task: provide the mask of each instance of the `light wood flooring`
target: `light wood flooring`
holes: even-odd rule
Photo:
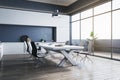
[[[50,56],[45,59],[45,63],[39,63],[39,64],[35,62],[27,55],[22,55],[17,54],[19,55],[6,55],[4,56],[2,62],[1,60],[0,71],[0,80],[120,80],[120,61],[118,61],[107,59],[91,56],[89,56],[91,60],[92,59],[93,62],[92,62],[88,60],[80,62],[80,57],[78,58],[76,63],[79,64],[76,66],[72,66],[68,63],[67,63],[62,67],[58,67],[57,65],[60,61],[62,58],[62,56],[57,54],[55,54],[52,56]],[[73,59],[76,60],[76,58]],[[83,58],[83,55],[82,56]]]

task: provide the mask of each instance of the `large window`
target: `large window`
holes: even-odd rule
[[[84,39],[84,40],[90,37],[91,30],[92,31],[93,31],[95,36],[98,38],[94,40],[94,48],[95,54],[93,55],[97,55],[99,56],[112,58],[116,59],[120,59],[120,53],[119,55],[120,51],[120,21],[119,23],[120,19],[120,0],[112,0],[108,2],[103,4],[90,9],[84,11],[77,14],[73,16],[72,17],[72,40],[75,39]],[[81,18],[80,16],[81,13]],[[100,54],[99,52],[100,50]]]

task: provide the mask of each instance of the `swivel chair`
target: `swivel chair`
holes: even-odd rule
[[[91,59],[91,57],[90,59],[88,55],[91,55],[91,53],[88,48],[89,42],[85,40],[83,41],[81,41],[80,46],[84,46],[84,49],[82,50],[78,50],[73,52],[77,53],[77,58],[81,57],[79,58],[81,58],[80,61],[81,63],[81,61],[85,62],[87,60],[91,62],[93,62]],[[84,56],[85,57],[82,56],[83,54]],[[82,55],[81,56],[81,54],[82,54]]]
[[[35,44],[35,42],[32,41],[28,38],[28,40],[24,41],[26,47],[26,52],[28,52],[32,58],[35,62],[38,62],[38,61],[42,63],[45,63],[45,59],[44,58],[45,58],[47,52],[44,52],[44,53],[41,51],[41,48],[39,48],[39,50],[37,48]],[[43,54],[44,54],[44,55]],[[44,59],[44,60],[43,60]]]

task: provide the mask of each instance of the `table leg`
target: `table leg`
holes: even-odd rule
[[[61,66],[68,60],[73,66],[76,65],[75,61],[73,61],[73,60],[69,55],[70,51],[68,54],[65,50],[62,50],[61,52],[64,56],[64,57],[59,64],[59,66]]]
[[[63,66],[63,65],[66,61],[67,59],[64,57],[60,62],[58,65],[59,66]]]

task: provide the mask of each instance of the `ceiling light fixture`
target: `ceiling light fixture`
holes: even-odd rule
[[[52,13],[52,17],[57,16],[58,16],[59,12],[58,8],[57,10],[56,10]]]
[[[52,17],[57,16],[58,16],[59,12],[59,9],[58,11],[57,6],[55,10],[52,14]],[[55,1],[57,5],[58,1],[58,0]]]

